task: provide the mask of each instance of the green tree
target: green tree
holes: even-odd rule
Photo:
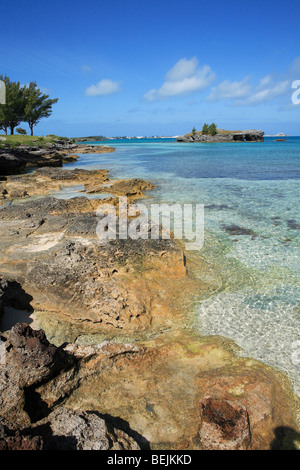
[[[194,136],[196,134],[196,130],[195,125],[192,130],[192,135]]]
[[[215,123],[213,123],[209,126],[208,131],[208,133],[213,136],[217,134],[217,125],[216,127]]]
[[[0,75],[0,79],[5,83],[6,91],[6,104],[0,104],[0,127],[4,130],[6,135],[9,127],[12,134],[14,134],[14,128],[20,124],[24,119],[24,108],[25,104],[24,99],[24,89],[19,82],[11,82],[9,77]]]
[[[202,134],[205,135],[209,134],[208,133],[209,127],[207,123],[204,123],[202,130]]]
[[[24,129],[20,127],[16,129],[16,132],[21,135],[26,135],[27,133],[28,132]]]
[[[32,136],[33,134],[33,127],[37,125],[39,121],[43,118],[48,117],[52,114],[52,105],[57,103],[58,99],[50,99],[48,94],[43,94],[37,86],[36,82],[30,82],[30,84],[26,87],[24,91],[25,99],[25,104],[24,121],[28,123]]]

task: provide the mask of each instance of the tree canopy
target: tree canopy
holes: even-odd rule
[[[213,123],[209,126],[208,131],[208,133],[213,136],[217,134],[217,127],[215,123]]]
[[[213,123],[209,125],[206,123],[205,122],[202,128],[202,134],[205,135],[211,135],[213,136],[217,134],[217,127],[215,123]]]
[[[59,99],[50,99],[48,95],[43,93],[37,86],[36,82],[30,82],[29,85],[21,86],[20,82],[12,82],[9,77],[0,75],[0,79],[5,83],[6,99],[6,104],[0,104],[0,129],[4,130],[6,135],[9,128],[12,135],[14,134],[14,129],[22,122],[27,122],[29,126],[32,136],[33,134],[33,128],[43,117],[49,117],[52,113],[52,105],[56,103]]]
[[[27,122],[31,131],[31,135],[33,135],[33,127],[38,124],[41,119],[45,117],[49,117],[52,113],[52,105],[57,103],[58,99],[50,99],[48,95],[42,93],[40,89],[38,89],[36,82],[31,82],[28,87],[25,87],[24,92],[25,101],[24,116],[24,121]]]
[[[202,128],[202,133],[203,135],[207,135],[208,133],[208,131],[209,127],[207,123],[204,123],[203,127]]]

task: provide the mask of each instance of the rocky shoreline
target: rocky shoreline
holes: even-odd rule
[[[111,180],[106,170],[69,170],[49,165],[45,153],[42,157],[46,166],[27,174],[3,175],[0,188],[4,205],[0,209],[0,308],[3,326],[11,314],[27,313],[29,321],[2,328],[1,341],[3,361],[0,367],[0,449],[134,449],[265,449],[296,448],[299,442],[299,399],[293,394],[288,379],[281,373],[255,360],[239,356],[239,347],[222,337],[202,337],[194,330],[190,304],[201,294],[209,294],[216,287],[193,276],[193,262],[174,240],[108,240],[100,244],[96,234],[97,219],[96,210],[100,205],[108,202],[118,208],[118,196],[127,196],[129,204],[140,198],[153,188],[153,184],[140,180]],[[81,185],[82,196],[66,200],[50,197],[55,190]],[[61,163],[76,151],[72,148],[51,149],[60,153]],[[88,199],[84,194],[104,195],[102,199]],[[32,155],[22,159],[33,167]],[[208,272],[212,268],[203,262],[201,269]],[[84,153],[81,146],[77,146],[76,153]],[[95,152],[95,148],[86,147],[86,151]]]
[[[264,142],[264,132],[260,130],[250,130],[238,131],[234,132],[228,131],[218,130],[217,134],[213,135],[206,134],[204,135],[200,132],[193,134],[189,134],[177,137],[177,142],[186,142],[207,143],[244,142]]]
[[[28,145],[19,145],[12,148],[4,143],[3,148],[0,148],[0,176],[4,176],[13,174],[17,174],[31,168],[48,166],[55,167],[62,167],[64,163],[75,161],[79,158],[77,154],[109,152],[114,151],[114,149],[105,145],[96,147],[90,145],[78,144],[68,139],[61,140],[57,140],[53,143],[47,143],[44,145],[36,145],[32,146]]]

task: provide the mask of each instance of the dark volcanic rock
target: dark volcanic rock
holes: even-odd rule
[[[20,172],[25,166],[25,162],[24,159],[6,151],[6,153],[0,153],[0,175],[8,175]]]
[[[67,354],[50,344],[42,330],[34,330],[28,325],[24,323],[20,323],[2,335],[6,340],[6,344],[8,365],[12,366],[18,370],[18,381],[20,387],[28,387],[50,378],[63,369],[68,367],[72,364]]]
[[[0,416],[3,423],[12,429],[18,429],[29,425],[31,420],[30,415],[32,409],[36,413],[39,403],[39,398],[34,396],[34,389],[41,383],[49,380],[61,372],[69,369],[75,366],[76,361],[68,354],[48,342],[42,330],[36,331],[32,330],[30,325],[19,323],[9,331],[3,334],[1,338],[5,343],[6,352],[5,357],[5,363],[0,366]],[[28,403],[28,397],[30,397],[30,403]]]
[[[2,426],[0,426],[0,450],[43,450],[43,441],[41,437],[37,436],[23,436],[18,433],[9,432]]]
[[[209,398],[204,399],[201,403],[202,424],[201,425],[200,436],[201,446],[203,450],[246,450],[250,448],[251,440],[249,417],[246,408],[240,405],[235,402],[231,402],[227,400]]]
[[[11,450],[68,449],[72,450],[81,449],[108,450],[140,450],[138,444],[124,432],[113,428],[97,415],[79,410],[75,411],[58,406],[51,412],[51,407],[58,404],[78,386],[77,367],[77,359],[69,353],[49,343],[42,330],[35,331],[28,325],[19,323],[1,337],[5,341],[6,353],[6,359],[5,364],[0,365],[0,450]],[[43,401],[41,387],[48,395],[48,401]]]

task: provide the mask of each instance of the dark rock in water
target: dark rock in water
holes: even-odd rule
[[[281,218],[278,216],[274,216],[276,217],[271,217],[272,223],[274,226],[278,226],[282,225]]]
[[[255,232],[251,229],[244,228],[233,224],[229,225],[223,225],[223,229],[231,235],[248,235],[254,237],[258,236],[256,232]]]
[[[300,229],[300,223],[293,219],[291,219],[287,221],[287,225],[289,229],[298,230]]]
[[[227,205],[223,204],[218,205],[214,204],[210,205],[205,206],[205,209],[214,210],[231,210],[234,208]]]

